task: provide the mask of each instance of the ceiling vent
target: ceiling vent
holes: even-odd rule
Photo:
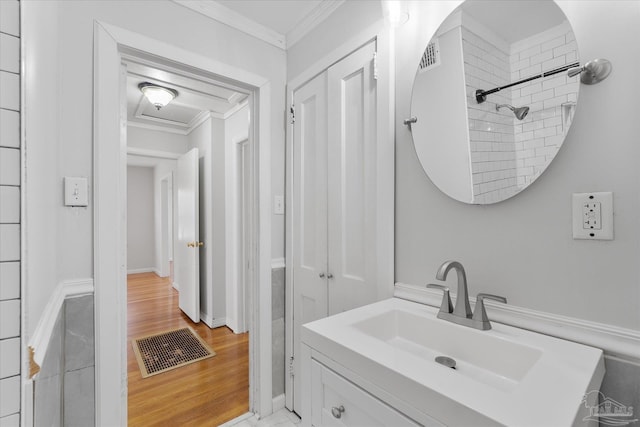
[[[424,52],[419,65],[419,72],[421,73],[440,65],[440,54],[438,40],[437,38],[428,44]]]

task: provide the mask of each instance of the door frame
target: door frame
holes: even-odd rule
[[[248,330],[247,311],[248,284],[250,279],[247,274],[247,262],[251,262],[248,250],[251,246],[251,231],[250,222],[246,216],[251,208],[251,201],[245,198],[245,190],[251,195],[252,173],[252,167],[245,169],[243,159],[250,161],[252,156],[248,133],[240,136],[233,138],[228,153],[231,158],[228,162],[234,165],[229,172],[235,176],[226,176],[227,183],[233,182],[232,188],[227,193],[229,197],[226,205],[228,218],[233,218],[232,226],[227,227],[227,241],[233,241],[231,251],[234,255],[228,258],[227,270],[229,278],[227,282],[227,309],[231,308],[231,313],[227,313],[227,319],[231,321],[229,327],[236,333],[241,333]]]
[[[294,92],[334,64],[372,41],[376,41],[378,85],[377,119],[377,178],[377,205],[376,214],[379,233],[376,238],[378,250],[378,266],[377,277],[378,299],[390,298],[393,294],[394,282],[394,246],[395,136],[395,84],[394,31],[391,26],[380,20],[345,42],[288,82],[286,88],[286,106],[287,112],[294,102]],[[292,377],[293,361],[293,244],[294,240],[293,217],[294,200],[293,195],[293,125],[290,114],[287,118],[285,149],[285,192],[286,196],[285,209],[286,214],[285,235],[285,356],[286,360],[285,397],[285,407],[293,411],[294,382]]]
[[[170,277],[171,265],[173,258],[173,173],[171,172],[160,179],[160,210],[159,214],[160,220],[160,251],[159,261],[160,259],[159,272],[161,277]],[[162,203],[166,201],[166,206]]]
[[[250,110],[251,118],[250,140],[254,149],[252,168],[255,172],[251,226],[254,239],[250,254],[253,259],[249,292],[250,296],[249,339],[249,409],[262,417],[272,413],[271,300],[271,113],[271,84],[268,78],[106,23],[94,21],[93,142],[94,261],[95,307],[95,426],[127,425],[126,294],[126,124],[126,89],[122,81],[122,55],[150,55],[170,61],[174,64],[205,75],[236,82],[251,92]]]

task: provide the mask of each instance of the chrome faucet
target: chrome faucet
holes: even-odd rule
[[[468,297],[468,290],[465,271],[463,266],[458,261],[447,261],[440,266],[436,275],[437,280],[445,281],[448,274],[451,269],[455,269],[457,273],[457,277],[458,281],[457,286],[457,295],[455,307],[452,313],[456,316],[467,318],[472,318],[472,313]]]
[[[443,285],[433,284],[428,284],[427,287],[441,289],[443,292],[443,300],[439,311],[437,317],[441,319],[446,320],[462,325],[471,327],[476,329],[487,330],[491,329],[491,325],[486,313],[484,305],[484,299],[490,299],[506,303],[506,298],[494,295],[481,293],[477,295],[475,310],[473,314],[469,302],[466,274],[462,264],[456,261],[447,261],[440,266],[436,275],[436,279],[444,281],[451,269],[455,269],[458,277],[457,292],[455,308],[452,307],[449,289]]]

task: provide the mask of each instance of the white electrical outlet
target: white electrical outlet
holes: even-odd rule
[[[577,193],[572,195],[573,215],[573,239],[600,240],[613,240],[613,198],[611,192],[599,192],[595,193]]]
[[[64,177],[65,206],[88,206],[88,183],[86,177]]]

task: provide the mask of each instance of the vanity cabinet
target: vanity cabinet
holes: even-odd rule
[[[353,383],[317,361],[311,360],[311,391],[312,413],[311,425],[316,426],[395,426],[400,427],[420,425],[367,392]]]
[[[379,426],[410,427],[414,426],[445,427],[438,421],[396,395],[388,392],[379,384],[359,375],[349,368],[337,362],[322,352],[305,344],[301,344],[301,375],[302,391],[301,402],[302,427],[347,426],[372,427]]]

